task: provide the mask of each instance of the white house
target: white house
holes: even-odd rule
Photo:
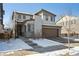
[[[62,26],[61,30],[61,34],[67,36],[69,30],[71,36],[72,35],[77,35],[75,34],[79,35],[79,17],[75,16],[69,16],[68,15],[61,17],[56,23],[57,25]]]
[[[61,30],[61,26],[57,26],[55,23],[55,19],[56,15],[46,10],[42,9],[41,10],[35,13],[36,14],[31,14],[20,12],[13,12],[12,16],[13,24],[13,32],[14,36],[18,36],[31,37],[42,37],[46,38],[51,37],[56,37],[60,36]]]

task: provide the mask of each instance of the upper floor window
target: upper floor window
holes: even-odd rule
[[[21,15],[18,15],[18,18],[21,19]]]
[[[51,16],[51,21],[53,21],[53,18]]]
[[[51,17],[51,21],[55,21],[55,18],[53,17]]]
[[[64,26],[64,22],[62,22],[62,26]]]
[[[32,16],[30,16],[30,19],[32,19]]]
[[[76,20],[74,18],[74,24],[76,24]]]
[[[26,19],[26,17],[27,16],[23,15],[23,19]]]
[[[68,21],[66,21],[66,22],[66,27],[68,24],[67,25]]]
[[[46,17],[46,21],[48,21],[48,17]]]
[[[48,16],[46,14],[46,21],[48,21]]]

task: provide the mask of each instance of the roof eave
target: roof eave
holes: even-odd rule
[[[42,9],[36,13],[34,14],[36,15],[43,11],[47,12],[55,16],[56,16],[56,15],[46,10]]]

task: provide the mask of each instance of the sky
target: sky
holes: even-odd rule
[[[3,8],[5,11],[4,20],[3,20],[5,27],[12,27],[12,22],[11,18],[12,16],[12,12],[15,11],[23,12],[30,13],[34,14],[35,13],[41,9],[44,9],[49,11],[55,14],[56,16],[56,21],[57,21],[59,17],[65,14],[71,14],[69,15],[79,16],[79,4],[77,3],[5,3],[3,4]]]

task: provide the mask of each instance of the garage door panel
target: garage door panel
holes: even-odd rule
[[[58,33],[57,29],[49,28],[42,28],[42,36],[45,37],[57,37],[58,35],[58,34],[57,31]]]

